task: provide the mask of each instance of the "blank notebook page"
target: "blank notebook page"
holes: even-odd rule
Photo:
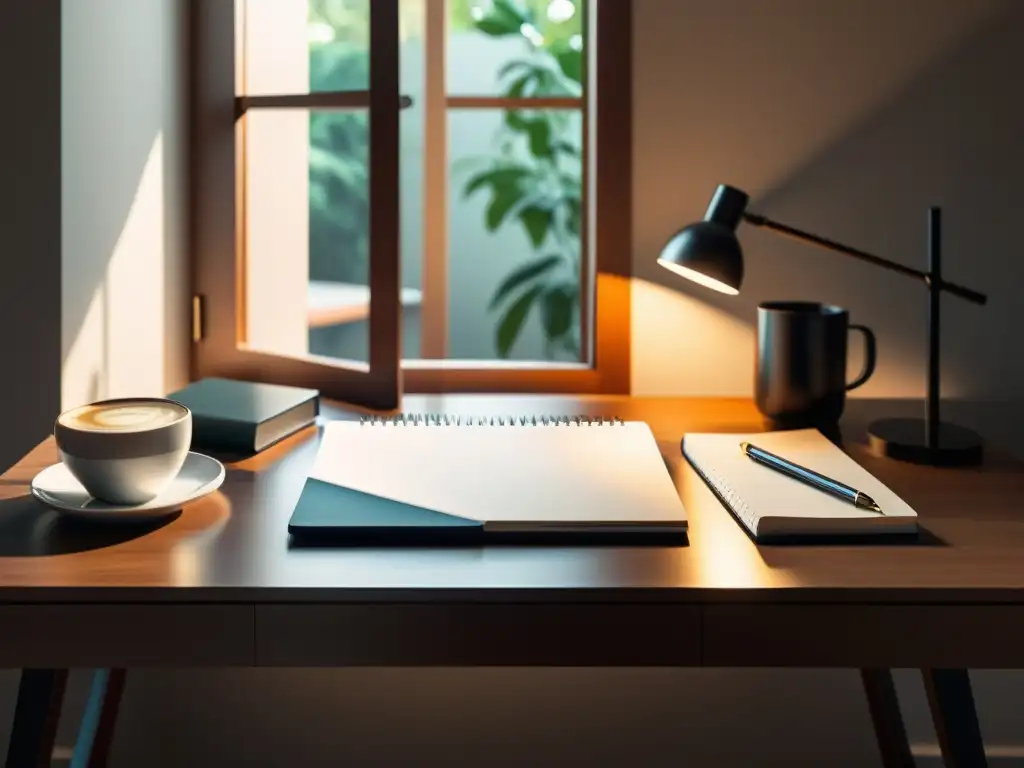
[[[817,430],[795,430],[750,434],[693,434],[684,436],[683,449],[686,458],[723,499],[731,510],[754,535],[817,533],[846,533],[903,532],[916,530],[916,512],[902,499]],[[744,441],[845,484],[872,497],[885,514],[859,509],[854,505],[755,462],[741,451],[740,444]]]
[[[482,521],[486,527],[608,526],[685,528],[686,514],[649,428],[645,423],[528,425],[493,425],[369,424],[354,422],[327,423],[311,478],[460,517]]]

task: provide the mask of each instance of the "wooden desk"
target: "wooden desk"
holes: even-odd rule
[[[319,433],[308,430],[256,457],[231,464],[222,491],[147,529],[84,527],[59,518],[27,497],[30,478],[57,458],[51,439],[42,443],[0,479],[0,626],[19,627],[0,642],[0,666],[49,669],[148,666],[519,665],[827,666],[884,670],[894,667],[962,670],[968,667],[1024,667],[1024,473],[1020,464],[994,454],[981,469],[937,470],[870,458],[861,447],[864,425],[882,406],[852,402],[842,428],[850,453],[918,509],[925,534],[917,545],[756,547],[680,456],[679,439],[687,431],[756,431],[763,425],[748,400],[460,396],[406,398],[405,412],[584,414],[643,420],[651,425],[690,515],[690,546],[673,548],[501,548],[394,550],[289,549],[285,526],[316,452]],[[890,717],[891,680],[865,673],[875,719]],[[940,710],[943,685],[964,693],[967,676],[927,675]],[[359,418],[354,412],[327,406],[329,418]]]

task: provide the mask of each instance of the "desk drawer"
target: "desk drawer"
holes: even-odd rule
[[[132,667],[253,665],[253,608],[245,605],[216,606],[149,603],[145,604],[80,604],[0,605],[0,667]]]
[[[364,604],[304,605],[256,605],[256,664],[264,666],[407,666],[411,665],[432,666],[698,666],[700,654],[699,610],[692,606],[665,605],[551,604]]]
[[[1019,668],[1024,667],[1024,606],[1000,605],[921,605],[795,604],[775,605],[753,604],[706,605],[703,623],[703,662],[705,666],[764,667]]]

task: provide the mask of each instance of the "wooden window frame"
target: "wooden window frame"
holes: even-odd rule
[[[402,360],[400,348],[401,318],[397,209],[397,164],[377,153],[378,173],[395,180],[394,189],[371,191],[371,238],[385,239],[382,251],[388,264],[370,275],[370,293],[385,300],[371,303],[369,368],[254,352],[239,347],[245,337],[244,224],[239,174],[244,170],[238,151],[241,113],[251,107],[376,107],[378,116],[393,108],[384,131],[397,134],[397,71],[379,72],[368,93],[236,97],[234,2],[191,1],[191,232],[193,263],[193,379],[214,375],[313,386],[330,396],[386,410],[397,407],[400,393],[480,392],[629,394],[630,386],[632,202],[632,4],[623,0],[593,0],[596,12],[589,15],[588,57],[583,127],[586,211],[582,238],[583,348],[588,354],[585,364],[523,361]],[[432,255],[424,263],[424,353],[442,357],[447,328],[447,191],[442,188],[444,201],[426,202],[424,249]],[[425,140],[436,144],[447,136],[438,134],[437,110],[462,107],[509,107],[504,98],[449,96],[444,92],[444,56],[437,50],[427,54]],[[424,176],[436,191],[447,173],[446,160],[428,159]],[[529,107],[577,107],[579,99],[529,99]],[[437,40],[437,14],[428,13],[428,40]],[[393,205],[393,210],[372,212]]]

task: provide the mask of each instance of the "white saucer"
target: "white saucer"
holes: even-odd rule
[[[114,505],[99,501],[90,496],[62,462],[51,466],[37,473],[31,484],[31,494],[45,505],[66,515],[93,520],[140,521],[164,516],[178,510],[185,504],[206,496],[220,487],[225,477],[225,468],[216,459],[191,451],[177,476],[166,490],[154,499],[142,505]]]

